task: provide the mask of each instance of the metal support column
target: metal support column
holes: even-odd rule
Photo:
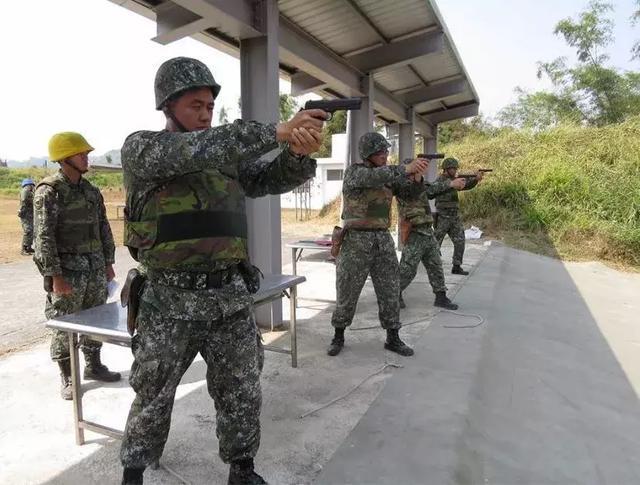
[[[415,155],[415,131],[414,120],[415,116],[413,108],[409,108],[407,116],[409,123],[401,123],[399,126],[399,161],[401,162],[406,159],[413,159]]]
[[[263,24],[266,35],[240,40],[241,94],[243,120],[254,120],[262,122],[278,122],[279,114],[279,43],[278,39],[279,15],[277,0],[266,0],[255,3],[255,15]],[[247,199],[247,208],[249,251],[253,263],[265,273],[280,274],[282,269],[280,196],[268,196],[258,199]],[[282,302],[278,300],[255,310],[258,323],[265,326],[278,325],[282,322]]]
[[[432,129],[432,138],[424,138],[424,151],[427,153],[437,153],[437,125],[434,125]],[[442,161],[437,159],[433,159],[435,160],[431,160],[427,174],[427,181],[432,182],[438,177],[439,167]],[[432,213],[436,214],[435,199],[431,199],[429,202]]]
[[[363,91],[365,95],[362,99],[362,105],[360,110],[354,111],[349,111],[347,132],[348,134],[348,152],[349,158],[347,162],[347,167],[360,159],[358,151],[358,141],[362,135],[373,130],[373,123],[374,87],[372,75],[368,75],[362,78]]]

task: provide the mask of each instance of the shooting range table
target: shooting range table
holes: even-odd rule
[[[80,445],[84,444],[84,429],[119,439],[124,435],[121,431],[83,419],[82,394],[80,378],[79,353],[79,335],[85,335],[95,340],[127,347],[131,347],[131,337],[128,332],[126,323],[127,317],[126,309],[121,307],[120,302],[112,302],[72,314],[59,317],[46,321],[46,327],[67,332],[69,336],[70,346],[72,389],[76,443]],[[296,301],[297,297],[297,286],[307,280],[304,276],[288,275],[273,275],[267,274],[261,282],[261,288],[253,297],[255,306],[269,303],[287,296],[290,301],[290,321],[289,330],[291,342],[290,350],[268,345],[263,347],[268,350],[291,355],[291,367],[297,367]]]
[[[285,247],[292,249],[292,271],[294,275],[297,275],[297,263],[301,257],[304,250],[327,251],[331,251],[331,245],[326,245],[320,244],[314,241],[308,240],[304,240],[285,244]],[[330,239],[326,241],[330,243]]]

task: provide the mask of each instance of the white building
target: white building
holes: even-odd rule
[[[296,207],[296,198],[298,208],[306,208],[318,210],[339,196],[341,192],[345,162],[347,158],[347,134],[336,134],[332,136],[332,152],[330,158],[321,158],[317,159],[317,165],[316,176],[308,184],[297,190],[281,195],[281,207],[292,209]]]

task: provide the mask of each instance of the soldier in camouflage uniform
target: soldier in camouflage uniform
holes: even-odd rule
[[[160,459],[167,439],[176,386],[199,351],[207,365],[207,386],[215,405],[220,458],[230,465],[229,484],[259,484],[266,483],[254,470],[253,459],[260,444],[261,373],[264,353],[254,316],[249,288],[255,292],[256,271],[248,261],[245,198],[288,192],[315,175],[316,162],[307,155],[319,149],[324,110],[299,111],[289,122],[276,125],[242,121],[211,128],[212,110],[220,89],[206,65],[192,58],[174,58],[161,65],[155,80],[156,108],[163,111],[167,120],[165,131],[142,131],[131,134],[121,148],[126,196],[125,242],[147,277],[141,291],[132,349],[134,358],[129,381],[136,393],[128,418],[121,450],[124,484],[142,484],[144,468]],[[260,156],[279,147],[281,153],[272,161],[261,160]]]
[[[34,202],[35,236],[35,262],[44,278],[47,292],[45,316],[49,319],[73,313],[106,303],[107,294],[107,282],[115,277],[113,268],[115,247],[111,230],[106,215],[105,205],[100,191],[81,176],[88,171],[88,153],[93,149],[79,133],[65,132],[54,135],[49,142],[49,159],[60,164],[59,172],[42,180],[36,188]],[[51,357],[60,367],[62,380],[61,395],[64,400],[72,399],[69,339],[67,333],[54,330],[50,348]],[[120,374],[111,372],[101,363],[100,356],[101,343],[82,336],[80,344],[86,360],[84,378],[112,382],[120,379]]]
[[[459,216],[459,198],[456,190],[450,190],[436,197],[437,222],[435,232],[435,236],[440,247],[445,236],[448,234],[454,246],[452,274],[466,275],[470,274],[461,267],[463,260],[465,245],[465,238],[464,227]],[[443,172],[437,180],[438,181],[455,179],[459,163],[457,159],[453,158],[447,158],[442,163]],[[466,179],[466,186],[461,190],[469,190],[475,187],[482,179],[482,172],[478,172],[474,178]]]
[[[434,306],[455,310],[459,307],[447,299],[445,281],[440,254],[439,246],[433,232],[433,220],[429,203],[429,199],[452,189],[457,190],[464,188],[465,179],[439,179],[432,183],[427,183],[415,176],[416,181],[423,183],[423,188],[417,197],[413,198],[397,197],[401,222],[401,226],[407,223],[410,227],[408,238],[404,243],[400,265],[400,307],[405,308],[402,292],[408,287],[415,277],[419,263],[422,262],[427,272],[430,284],[435,295]]]
[[[20,205],[18,215],[21,221],[23,232],[21,251],[21,255],[30,255],[34,253],[32,246],[33,242],[33,205],[34,189],[35,185],[32,179],[23,179],[21,184],[20,201]]]
[[[426,160],[415,160],[405,165],[387,166],[389,142],[379,133],[371,132],[362,136],[359,141],[359,151],[362,161],[351,165],[345,172],[342,191],[344,207],[342,217],[346,231],[336,265],[336,284],[337,300],[331,323],[335,330],[333,339],[328,349],[328,356],[338,355],[344,346],[344,331],[352,322],[360,294],[370,273],[378,301],[380,323],[387,332],[385,348],[405,356],[412,356],[414,351],[400,339],[398,333],[401,326],[399,318],[399,281],[398,264],[393,240],[388,230],[390,223],[390,212],[393,195],[416,196],[421,189],[421,185],[408,175],[424,173],[428,165]]]

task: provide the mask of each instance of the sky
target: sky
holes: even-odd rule
[[[158,66],[166,59],[181,55],[199,58],[209,65],[222,90],[216,103],[215,122],[221,105],[230,110],[232,117],[238,115],[237,103],[240,93],[240,69],[236,59],[191,39],[186,39],[164,46],[150,40],[156,35],[154,23],[107,0],[22,0],[0,2],[0,90],[2,97],[0,121],[0,158],[19,160],[46,154],[48,138],[57,131],[78,131],[83,133],[99,154],[120,147],[127,134],[140,129],[162,129],[164,122],[162,114],[154,110],[153,81]],[[468,72],[481,99],[481,111],[490,117],[514,99],[513,90],[518,86],[531,90],[544,88],[546,83],[536,79],[536,62],[564,55],[572,59],[574,54],[561,39],[553,35],[553,28],[560,19],[575,15],[583,9],[588,0],[436,0]],[[635,0],[615,0],[616,42],[609,50],[613,64],[621,69],[640,70],[640,62],[631,62],[629,52],[635,40],[640,38],[640,25],[635,30],[628,24]],[[288,93],[289,85],[281,81],[281,90]]]

